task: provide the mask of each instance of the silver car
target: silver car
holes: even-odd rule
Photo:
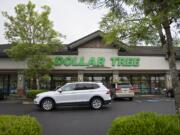
[[[130,83],[118,83],[114,84],[113,88],[111,88],[111,93],[113,94],[111,94],[113,98],[129,98],[129,100],[133,100],[133,98],[135,94],[134,93],[134,89]]]

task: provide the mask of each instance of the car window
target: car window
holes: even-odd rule
[[[71,91],[75,90],[75,84],[67,84],[69,85],[65,85],[62,89],[62,91]]]
[[[93,84],[87,84],[89,83],[85,84],[85,89],[94,89]]]
[[[128,88],[132,87],[132,85],[128,83],[121,83],[123,84],[118,84],[119,87],[124,88]]]
[[[99,85],[97,84],[93,84],[93,88],[95,89],[99,88]]]
[[[78,83],[80,84],[76,84],[76,90],[87,90],[86,84],[82,83]]]
[[[80,84],[76,84],[76,90],[86,90],[99,88],[100,87],[96,84],[88,83],[78,83]]]

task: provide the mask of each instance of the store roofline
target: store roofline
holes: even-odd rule
[[[122,47],[117,49],[119,49],[119,51],[118,55],[123,56],[165,56],[165,52],[161,47],[149,46],[133,46],[132,48],[130,47],[126,44],[122,42],[117,42],[112,44],[114,48],[118,48],[116,46],[121,43]],[[64,45],[64,48],[60,49],[52,54],[53,55],[78,55],[78,53],[77,48],[86,43],[94,39],[100,38],[101,40],[103,37],[103,32],[99,30],[98,30],[83,37],[69,44]],[[4,50],[8,49],[11,45],[12,44],[0,44],[0,58],[8,58],[8,57]],[[176,55],[178,60],[180,60],[180,47],[176,47],[176,49],[175,49],[177,54]]]

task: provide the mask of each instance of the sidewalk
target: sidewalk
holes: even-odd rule
[[[163,95],[135,95],[134,99],[136,100],[143,101],[153,101],[151,102],[156,101],[163,101],[161,100],[166,101],[172,101],[175,99],[173,98],[167,97]]]
[[[135,98],[144,99],[145,98],[146,99],[150,99],[163,98],[168,98],[163,95],[154,95],[150,94],[146,94],[144,95],[135,95]]]
[[[18,103],[21,104],[19,103],[24,104],[33,104],[33,99],[30,99],[26,97],[19,97],[16,95],[11,95],[6,98],[2,100],[0,100],[0,103]]]

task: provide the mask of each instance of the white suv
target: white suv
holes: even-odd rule
[[[108,104],[111,102],[111,98],[109,89],[106,88],[102,83],[88,82],[77,82],[75,83],[68,83],[63,86],[55,91],[51,91],[38,94],[34,100],[34,104],[36,104],[44,110],[47,111],[49,111],[56,107],[56,105],[88,105],[94,109],[100,109],[103,105]]]

